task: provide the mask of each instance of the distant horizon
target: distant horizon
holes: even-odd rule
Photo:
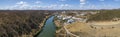
[[[0,10],[94,10],[107,9],[119,9],[120,7],[119,3],[120,5],[120,0],[1,0],[0,3]]]
[[[56,10],[119,10],[120,8],[116,8],[118,9],[53,9]],[[19,9],[22,10],[41,10],[39,9]],[[18,9],[0,9],[1,10],[20,10]],[[54,10],[52,9],[43,9],[46,10]]]

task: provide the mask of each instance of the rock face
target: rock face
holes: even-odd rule
[[[12,11],[7,11],[9,10],[3,11],[1,9],[0,14],[0,37],[33,37],[34,34],[40,29],[42,28],[39,28],[43,26],[41,24],[46,17],[46,16],[50,15],[50,13],[46,14],[45,13],[49,12],[47,11],[39,11],[35,10],[37,11],[31,11],[33,10],[29,11],[24,10],[22,11],[14,11],[16,10]],[[43,14],[43,12],[44,12],[44,13]]]

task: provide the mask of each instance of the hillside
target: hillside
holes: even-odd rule
[[[47,16],[51,14],[50,11],[38,11],[38,10],[28,10],[28,11],[27,10],[24,10],[22,11],[22,10],[21,11],[13,10],[13,11],[9,11],[9,10],[2,10],[0,11],[0,37],[24,37],[26,35],[27,36],[28,35],[29,37],[32,37],[35,33],[32,33],[38,31],[40,29],[40,27],[42,27],[42,25],[40,25],[46,17]],[[46,13],[48,13],[47,15]],[[24,36],[23,35],[24,35]]]
[[[120,10],[100,10],[100,13],[93,15],[90,16],[88,20],[89,21],[107,21],[111,20],[115,18],[120,18]]]

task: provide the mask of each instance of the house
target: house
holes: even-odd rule
[[[82,22],[85,20],[82,18],[80,18],[72,17],[72,19],[76,19],[74,20]]]
[[[58,15],[57,17],[58,19],[62,19],[63,18],[62,15]]]
[[[89,13],[85,12],[83,12],[79,15],[84,16],[88,14]]]
[[[67,17],[63,17],[62,20],[66,20],[72,18],[72,16],[65,16]]]
[[[66,22],[70,24],[72,23],[76,21],[72,19],[70,19]]]
[[[62,14],[63,12],[63,14],[67,12],[63,11]]]
[[[61,19],[64,20],[69,19],[67,18],[64,17],[64,18]]]

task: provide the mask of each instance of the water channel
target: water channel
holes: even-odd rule
[[[52,17],[49,17],[46,21],[44,26],[42,30],[37,36],[38,37],[55,37],[55,32],[56,28],[54,22],[53,23],[54,17],[55,16],[50,16]]]

